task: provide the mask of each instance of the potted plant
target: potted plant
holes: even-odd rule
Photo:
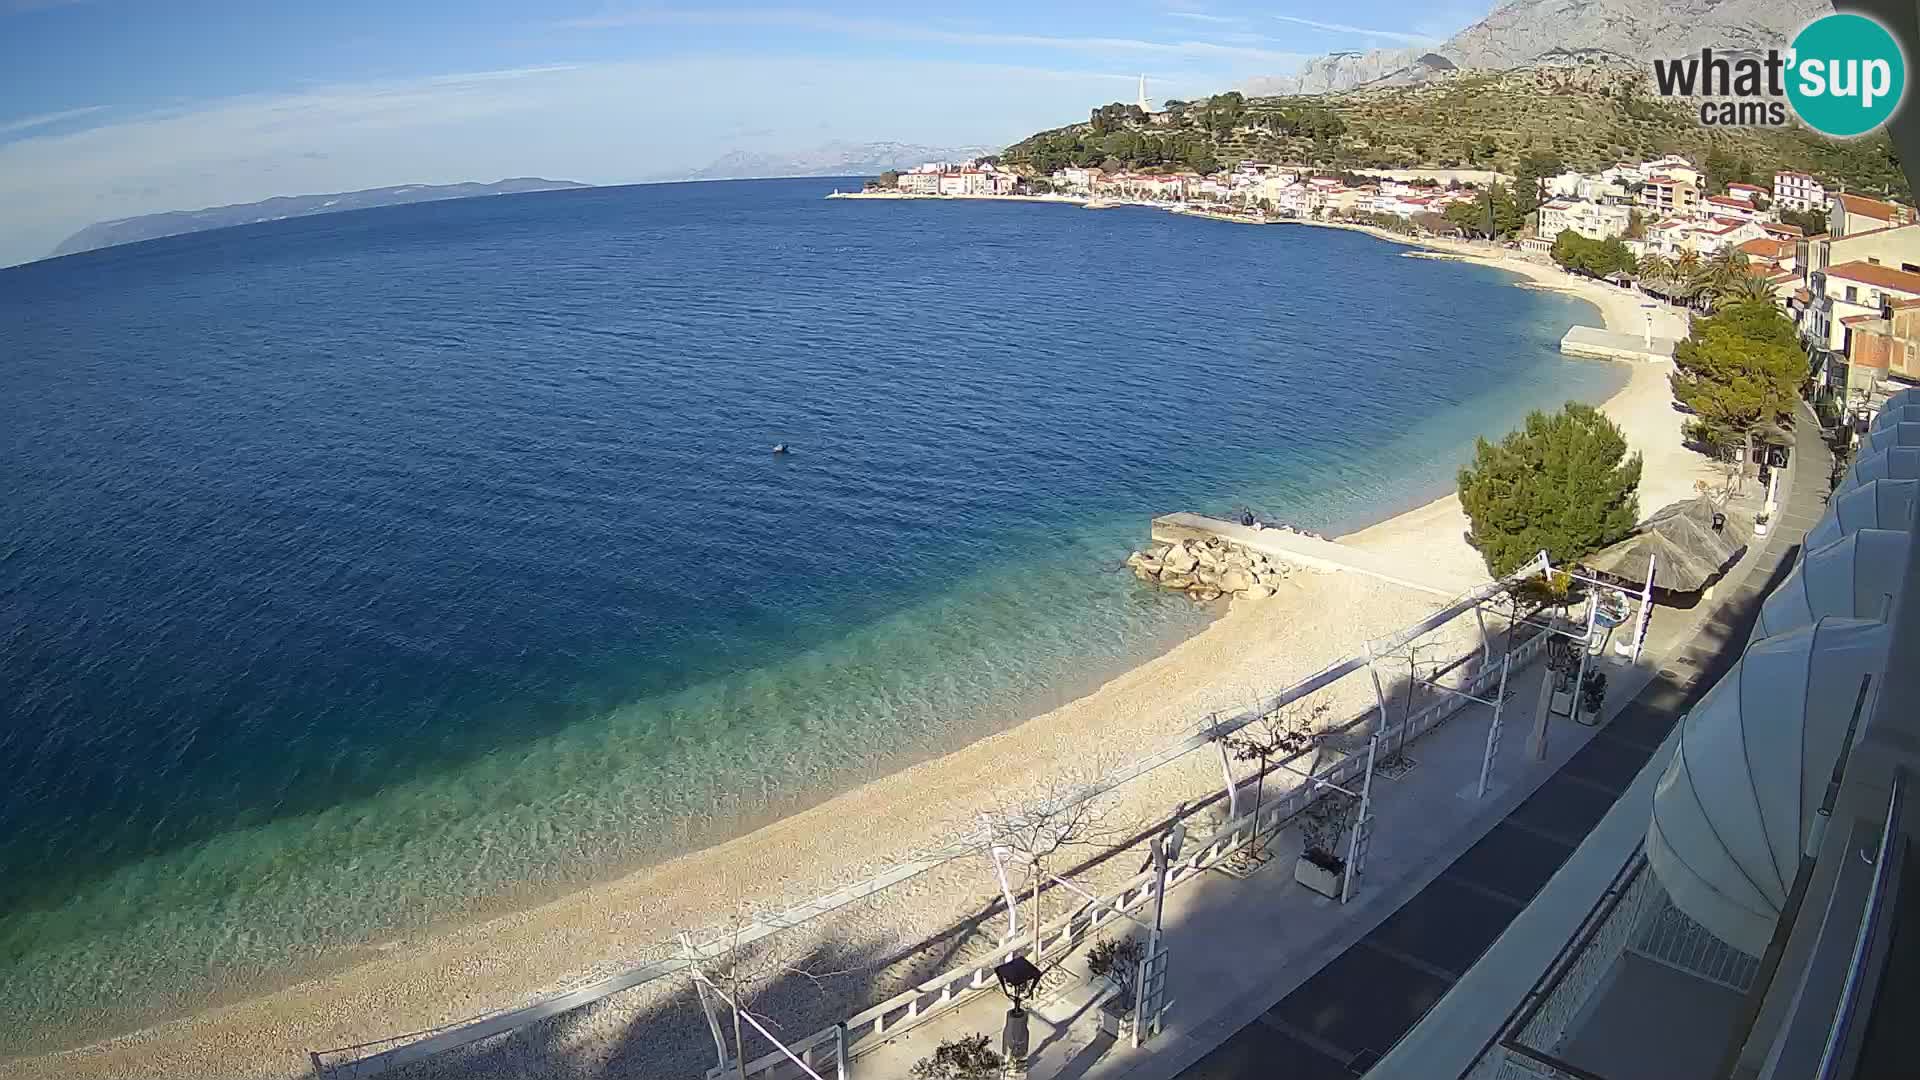
[[[1331,790],[1310,804],[1299,816],[1304,853],[1296,860],[1295,880],[1320,894],[1336,900],[1341,898],[1347,868],[1341,842],[1347,830],[1355,800],[1343,791]]]
[[[1753,533],[1755,537],[1763,537],[1768,535],[1770,523],[1770,514],[1763,512],[1755,516]]]
[[[1143,942],[1131,935],[1105,939],[1094,945],[1086,955],[1090,974],[1106,982],[1111,990],[1101,1003],[1100,1027],[1102,1032],[1119,1039],[1131,1038],[1135,1009],[1135,997],[1140,966],[1145,950]]]

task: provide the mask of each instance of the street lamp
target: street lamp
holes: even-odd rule
[[[1042,976],[1040,969],[1025,956],[1015,956],[993,969],[1003,994],[1013,1003],[1006,1014],[1003,1029],[1003,1054],[1006,1077],[1025,1077],[1029,1044],[1028,1016],[1023,1007],[1024,1000],[1038,985]]]

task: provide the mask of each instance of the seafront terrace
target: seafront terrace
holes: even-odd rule
[[[1508,951],[1540,948],[1541,929],[1534,920],[1511,926],[1533,896],[1551,888],[1563,868],[1575,883],[1618,866],[1621,838],[1639,822],[1669,751],[1665,734],[1682,711],[1738,654],[1759,599],[1784,572],[1818,511],[1828,457],[1809,423],[1782,493],[1781,526],[1730,570],[1712,602],[1656,618],[1639,663],[1612,665],[1605,724],[1592,728],[1555,720],[1542,761],[1520,736],[1500,739],[1485,798],[1477,791],[1491,709],[1478,701],[1434,719],[1412,746],[1417,767],[1373,785],[1374,822],[1365,886],[1344,906],[1298,886],[1290,870],[1300,839],[1290,824],[1266,841],[1275,857],[1249,874],[1231,867],[1232,846],[1202,853],[1165,902],[1168,990],[1164,1030],[1138,1047],[1100,1031],[1101,984],[1085,976],[1084,949],[1053,962],[1068,970],[1066,981],[1033,1006],[1032,1077],[1221,1080],[1270,1076],[1345,1077],[1368,1073],[1470,971],[1489,944]],[[895,1034],[861,1032],[844,1075],[830,1052],[816,1054],[823,1075],[901,1077],[943,1040],[979,1033],[997,1036],[1007,1001],[995,992],[925,1020],[897,1011]],[[1515,734],[1532,729],[1546,667],[1533,663],[1511,681],[1502,724]],[[1420,1029],[1467,1061],[1504,1016],[1490,1016],[1470,1025],[1430,1024]],[[1087,906],[1087,919],[1126,932],[1123,911],[1151,912],[1145,893]],[[1417,1048],[1401,1048],[1380,1074],[1428,1077],[1433,1058]],[[805,1075],[776,1054],[750,1064],[764,1076]],[[855,1021],[879,1024],[880,1015],[861,1014]]]
[[[1184,823],[1188,842],[1167,868],[1164,935],[1168,966],[1163,1029],[1138,1047],[1100,1034],[1100,992],[1080,955],[1090,942],[1150,918],[1159,874],[1146,868],[1118,888],[1089,889],[1075,881],[1076,869],[1058,870],[1050,903],[1066,895],[1072,909],[1042,927],[1042,961],[1051,973],[1036,1004],[1031,1076],[1173,1076],[1330,961],[1349,954],[1361,935],[1393,922],[1389,917],[1591,744],[1595,730],[1557,718],[1538,756],[1527,732],[1542,704],[1539,626],[1485,621],[1499,613],[1500,586],[1490,582],[1407,628],[1316,674],[1279,696],[1294,701],[1365,671],[1378,706],[1346,720],[1310,755],[1278,765],[1266,781],[1267,803],[1251,814],[1253,779],[1242,766],[1233,787],[1195,805],[1184,805],[1124,847],[1123,861]],[[1004,1006],[990,971],[1000,960],[1029,950],[1029,930],[1007,925],[1000,948],[823,1029],[795,1031],[794,1018],[771,1013],[766,1052],[747,1064],[748,1077],[861,1075],[902,1076],[944,1038],[998,1031]],[[366,1076],[452,1052],[454,1059],[628,989],[694,970],[716,954],[713,940],[697,936],[677,959],[636,969],[506,1013],[374,1046],[315,1053],[315,1071],[328,1076]],[[1347,905],[1319,896],[1294,883],[1292,867],[1301,843],[1290,821],[1330,785],[1368,797],[1350,853],[1360,868]],[[1470,614],[1478,625],[1480,646],[1437,667],[1412,717],[1396,716],[1371,661]],[[1401,1018],[1393,1026],[1405,1031],[1473,958],[1463,954],[1426,974],[1353,989],[1374,1004],[1360,1007],[1349,993],[1318,991],[1322,1009]],[[928,866],[978,851],[981,836],[749,927],[745,934],[764,939],[911,879]],[[1691,634],[1698,620],[1666,613],[1654,621],[1647,657],[1637,664],[1610,667],[1609,712],[1651,678],[1659,652]],[[1103,778],[1089,799],[1189,754],[1217,752],[1218,729],[1251,722],[1251,714],[1230,719]],[[1537,867],[1486,865],[1474,886],[1490,897],[1530,895]],[[1391,1043],[1355,1047],[1328,1039],[1318,1050],[1347,1070],[1377,1058]],[[1376,737],[1412,760],[1375,773]],[[1339,549],[1338,543],[1262,529],[1276,542],[1287,539]],[[1256,819],[1271,859],[1249,858]],[[1397,931],[1445,940],[1459,931],[1402,927]],[[1391,947],[1370,954],[1409,966]],[[1288,783],[1310,769],[1314,781]],[[1497,708],[1506,738],[1493,729]],[[731,1065],[709,1075],[736,1075]]]

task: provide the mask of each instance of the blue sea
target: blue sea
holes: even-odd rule
[[[1483,268],[1402,256],[1403,248],[1350,232],[1055,205],[824,200],[835,181],[799,180],[611,188],[445,202],[267,223],[66,257],[0,273],[0,994],[0,1053],[53,1045],[278,980],[395,933],[512,906],[698,846],[1047,709],[1198,630],[1213,614],[1139,585],[1119,565],[1157,512],[1251,508],[1323,533],[1350,530],[1444,493],[1477,434],[1503,432],[1532,408],[1604,397],[1624,381],[1619,369],[1559,357],[1557,338],[1593,309]]]

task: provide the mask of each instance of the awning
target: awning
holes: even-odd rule
[[[1853,489],[1869,482],[1888,479],[1903,480],[1920,479],[1920,446],[1895,446],[1872,453],[1863,453],[1846,472],[1834,490],[1836,494]]]
[[[1831,498],[1826,512],[1804,539],[1803,550],[1813,550],[1862,528],[1874,528],[1906,531],[1911,529],[1913,504],[1920,491],[1920,480],[1877,480],[1843,492],[1836,492]]]
[[[1893,600],[1902,590],[1911,534],[1896,530],[1861,529],[1819,548],[1808,549],[1798,565],[1765,600],[1751,636],[1755,641],[1813,625],[1824,616],[1885,620]]]
[[[1655,558],[1654,583],[1660,588],[1683,592],[1699,591],[1742,554],[1751,536],[1751,522],[1739,513],[1724,510],[1705,497],[1673,503],[1636,525],[1634,535],[1580,561],[1589,567],[1631,582],[1645,584],[1650,555]],[[1713,529],[1716,514],[1724,515],[1721,529]]]
[[[1648,862],[1678,908],[1726,943],[1755,957],[1764,953],[1779,918],[1851,720],[1864,676],[1882,673],[1889,630],[1882,622],[1827,618],[1810,627],[1757,642],[1683,720],[1679,745],[1656,789],[1647,839]]]

